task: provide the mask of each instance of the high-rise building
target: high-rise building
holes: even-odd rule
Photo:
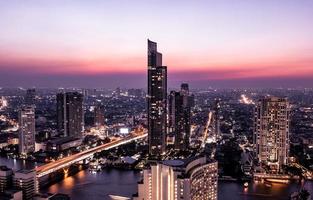
[[[174,148],[178,150],[183,150],[187,149],[189,145],[190,129],[190,112],[189,99],[188,92],[181,90],[180,92],[172,91],[170,92],[169,99],[169,131],[171,135],[174,135]]]
[[[277,171],[281,169],[281,166],[287,164],[289,153],[289,135],[290,113],[290,107],[289,103],[286,98],[267,97],[263,99],[258,101],[255,109],[254,140],[254,147],[259,161],[264,164],[270,167],[272,170]]]
[[[23,107],[19,112],[19,119],[18,117],[19,125],[19,152],[22,154],[27,154],[35,151],[35,110],[33,106],[26,106],[28,107]]]
[[[149,151],[150,155],[158,156],[164,153],[166,148],[166,144],[167,110],[167,67],[162,65],[162,54],[157,51],[157,43],[148,40],[148,91],[147,95],[148,113],[148,133]]]
[[[57,121],[58,131],[65,137],[69,136],[76,137],[81,137],[81,136],[83,129],[84,124],[83,117],[83,95],[77,92],[67,92],[65,93],[58,93],[57,96]]]
[[[104,122],[105,122],[104,111],[104,106],[102,105],[96,105],[94,111],[94,126],[100,127],[105,125]]]
[[[215,102],[213,107],[212,118],[212,126],[213,124],[212,129],[213,129],[212,132],[213,132],[215,137],[215,141],[216,141],[221,137],[220,128],[220,99],[215,99]]]
[[[17,171],[14,174],[13,181],[13,185],[14,187],[22,190],[23,192],[23,200],[29,200],[33,199],[34,195],[35,194],[37,190],[36,179],[36,172],[32,170],[23,170],[25,169]]]
[[[12,169],[8,168],[5,166],[0,166],[0,193],[2,193],[11,186],[12,182],[12,177],[13,173]]]
[[[138,184],[138,194],[134,196],[134,200],[178,200],[176,199],[185,200],[203,200],[201,199],[213,200],[217,199],[218,181],[218,165],[216,161],[210,160],[205,157],[199,157],[192,160],[185,161],[179,160],[170,160],[153,164],[152,164],[150,168],[143,171],[143,181]]]
[[[35,101],[36,91],[35,89],[27,89],[25,97],[25,104],[28,105],[35,105]]]

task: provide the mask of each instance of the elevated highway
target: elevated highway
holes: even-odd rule
[[[106,150],[117,147],[124,144],[128,143],[132,141],[144,138],[148,135],[146,131],[141,131],[143,132],[136,132],[138,133],[133,132],[129,135],[123,138],[117,138],[108,143],[89,149],[73,155],[54,161],[38,167],[36,169],[37,178],[44,176],[61,169],[69,166],[73,164],[86,159],[93,156],[93,154]]]

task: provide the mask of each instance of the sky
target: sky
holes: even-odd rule
[[[168,80],[170,87],[176,87],[182,82],[189,82],[191,87],[206,88],[210,86],[221,87],[313,87],[313,0],[307,0],[185,0],[104,0],[9,0],[0,0],[0,87],[99,87],[104,88],[125,87],[146,88],[147,60],[147,38],[158,43],[158,51],[163,54],[163,64],[168,66]]]

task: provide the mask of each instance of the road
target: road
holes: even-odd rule
[[[214,113],[210,112],[209,111],[208,118],[208,119],[205,127],[203,132],[203,136],[202,145],[205,146],[205,142],[206,143],[209,136],[208,131],[209,131],[209,127],[211,123],[212,119],[212,114]]]
[[[110,149],[126,143],[146,137],[147,135],[146,131],[142,131],[142,132],[133,133],[123,138],[117,138],[110,142],[90,149],[84,151],[55,161],[49,163],[38,167],[36,169],[37,177],[41,177],[58,170],[71,165],[72,164],[83,160],[92,156],[93,154],[101,151]]]

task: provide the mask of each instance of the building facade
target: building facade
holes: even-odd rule
[[[94,111],[94,126],[99,127],[104,126],[105,124],[104,108],[104,106],[102,105],[96,105]]]
[[[19,122],[19,153],[22,154],[27,154],[35,151],[35,108],[32,106],[28,106],[21,109],[20,108],[18,120]]]
[[[218,167],[216,161],[209,160],[205,157],[200,157],[189,161],[175,160],[165,161],[161,163],[152,164],[150,168],[143,171],[143,181],[138,184],[138,194],[134,196],[134,200],[201,200],[205,199],[209,200],[213,200],[217,199],[218,181]]]
[[[189,144],[190,133],[191,117],[191,108],[189,102],[189,96],[188,85],[184,84],[182,85],[186,88],[184,90],[183,86],[180,92],[172,91],[170,92],[169,99],[169,105],[168,109],[169,113],[169,134],[174,135],[174,148],[178,150],[184,150],[188,148]]]
[[[164,153],[166,148],[166,141],[167,119],[167,67],[162,65],[162,54],[157,51],[157,43],[148,40],[148,87],[147,100],[148,110],[148,131],[149,153],[151,155],[157,156]]]
[[[13,173],[12,169],[8,168],[5,166],[0,166],[0,193],[2,193],[6,190],[11,187],[12,181]]]
[[[33,199],[34,195],[37,191],[36,178],[36,172],[31,170],[18,170],[20,171],[16,171],[13,178],[13,186],[18,189],[21,189],[23,192],[23,200],[29,200]]]
[[[257,157],[260,162],[271,167],[272,170],[276,171],[281,169],[281,166],[287,164],[289,153],[289,135],[290,113],[290,107],[289,103],[286,98],[268,97],[258,101],[255,109],[254,138],[254,146]]]
[[[57,94],[57,123],[59,134],[60,132],[63,137],[73,136],[71,137],[81,137],[84,125],[83,110],[83,95],[77,92],[67,92],[65,93],[61,93]]]
[[[35,105],[36,90],[34,89],[27,89],[25,97],[25,104],[30,106],[31,105]]]

